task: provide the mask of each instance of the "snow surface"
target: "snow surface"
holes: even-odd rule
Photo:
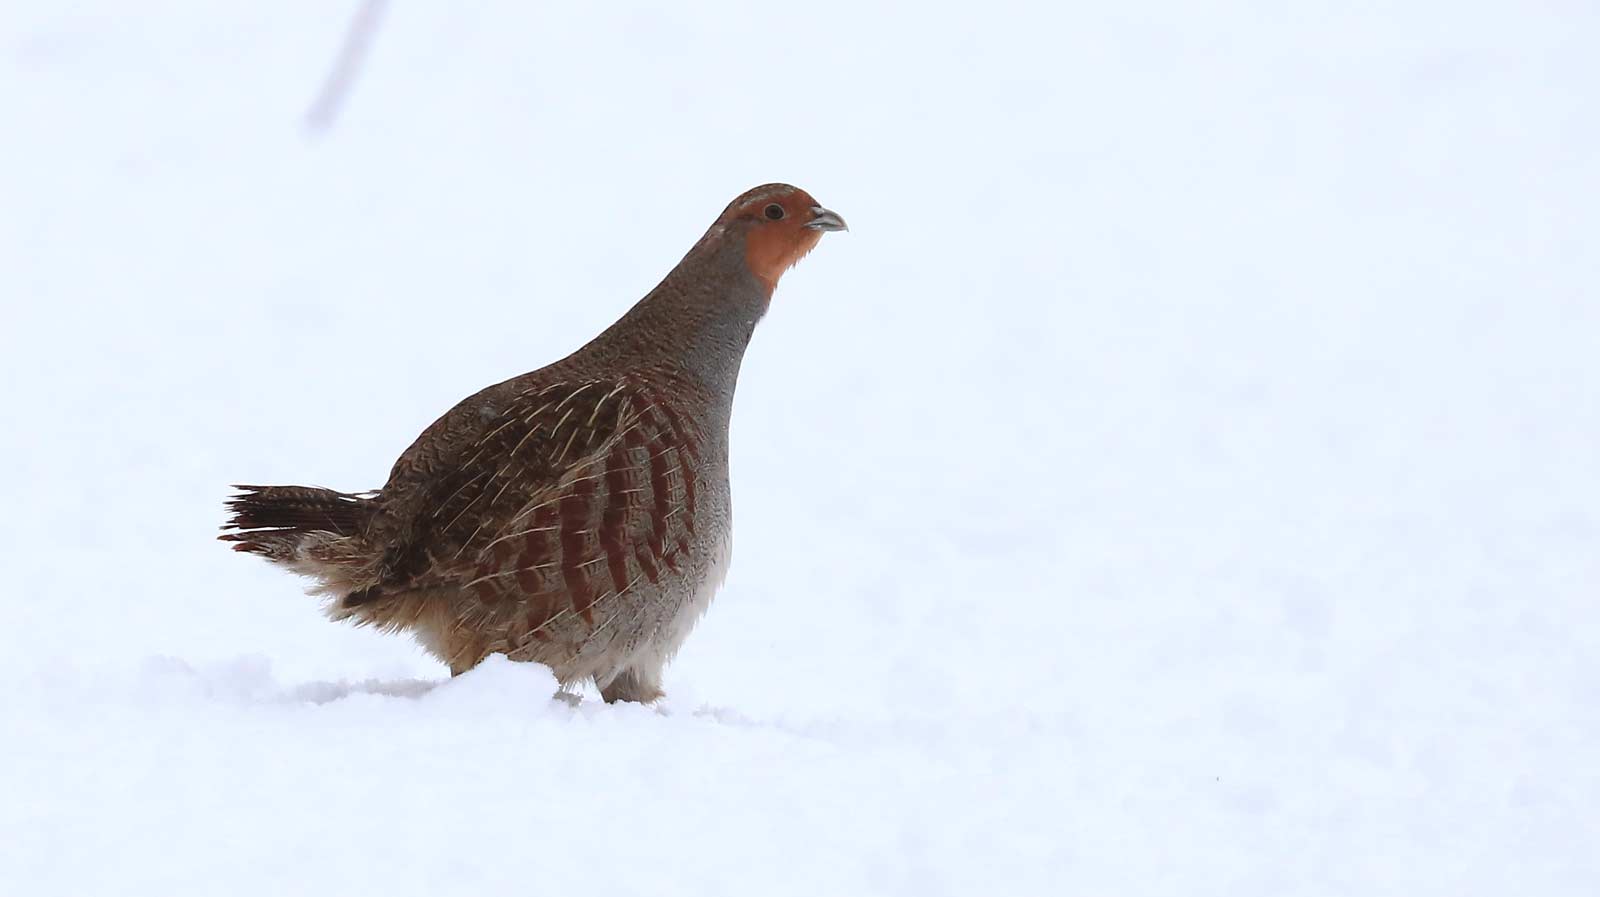
[[[1017,5],[393,3],[339,121],[319,138],[301,128],[353,4],[9,3],[0,19],[0,359],[4,374],[1,673],[0,894],[625,894],[1592,895],[1600,890],[1600,56],[1600,8],[1591,3]],[[495,661],[455,681],[407,641],[327,624],[293,579],[212,541],[228,482],[374,487],[419,429],[468,392],[565,354],[643,295],[738,191],[772,179],[799,183],[852,222],[787,277],[747,359],[733,430],[738,543],[728,584],[670,672],[662,708],[555,702],[546,670]]]

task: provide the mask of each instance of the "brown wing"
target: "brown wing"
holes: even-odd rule
[[[370,596],[352,596],[347,605],[392,591],[446,584],[467,589],[491,603],[514,591],[524,596],[545,595],[584,610],[601,595],[621,592],[641,577],[657,578],[657,564],[673,565],[686,535],[692,533],[695,485],[689,460],[698,454],[696,437],[683,429],[681,419],[629,382],[585,381],[486,391],[445,416],[400,461],[385,493],[398,486],[409,497],[396,504],[404,533],[386,559],[387,581]]]

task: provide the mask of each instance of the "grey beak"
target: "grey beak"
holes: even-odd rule
[[[817,206],[812,209],[813,218],[804,226],[811,229],[822,231],[847,231],[848,228],[843,218],[833,211]]]

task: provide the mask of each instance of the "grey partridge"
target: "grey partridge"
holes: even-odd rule
[[[470,395],[428,427],[397,460],[384,487],[374,492],[348,493],[303,486],[237,486],[222,539],[315,581],[331,618],[409,633],[458,675],[493,653],[548,665],[565,687],[593,680],[606,700],[650,701],[660,697],[663,671],[719,588],[730,557],[729,422],[742,355],[781,275],[810,251],[824,232],[845,229],[845,222],[797,187],[770,183],[736,197],[666,278],[611,326],[567,358]]]

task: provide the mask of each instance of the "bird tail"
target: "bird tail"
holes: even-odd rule
[[[318,487],[235,485],[239,492],[226,502],[231,515],[218,539],[232,543],[234,550],[256,554],[319,583],[312,591],[339,597],[372,584],[377,564],[365,534],[376,507],[373,494],[343,493]]]

